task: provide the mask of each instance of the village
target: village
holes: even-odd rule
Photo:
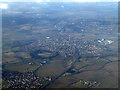
[[[13,72],[3,74],[5,80],[6,79],[7,79],[8,87],[11,88],[19,88],[17,87],[22,88],[40,88],[50,81],[52,80],[52,78],[48,76],[48,77],[41,78],[35,75],[34,74],[32,71],[31,72],[19,73],[13,73],[15,72],[11,73]],[[4,76],[5,75],[7,76]],[[4,88],[4,85],[3,86]]]

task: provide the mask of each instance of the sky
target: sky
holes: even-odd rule
[[[0,0],[0,1],[5,2],[118,2],[120,0]]]

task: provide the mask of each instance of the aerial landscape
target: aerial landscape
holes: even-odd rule
[[[70,2],[39,2],[41,3],[33,2],[7,2],[8,8],[2,10],[2,88],[117,88],[118,86],[118,2],[91,2],[86,3]]]

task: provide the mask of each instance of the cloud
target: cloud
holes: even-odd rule
[[[3,2],[39,2],[37,1],[44,2],[118,2],[120,0],[0,0]]]
[[[0,6],[1,9],[7,9],[8,7],[8,5],[4,3],[1,3]]]

